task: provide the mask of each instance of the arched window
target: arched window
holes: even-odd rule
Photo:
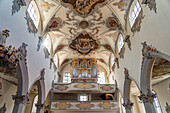
[[[122,34],[119,34],[118,41],[118,52],[120,53],[121,50],[124,45],[124,39]]]
[[[63,79],[63,83],[71,83],[71,77],[70,73],[66,71],[64,74]]]
[[[32,108],[32,112],[30,113],[36,113],[36,109],[37,109],[35,105],[36,105],[38,100],[38,96],[37,94],[34,98]]]
[[[97,83],[101,84],[105,84],[105,77],[104,72],[99,72],[98,79]]]
[[[36,28],[38,27],[40,17],[36,3],[33,1],[32,0],[28,6],[27,11],[33,22]]]
[[[129,14],[129,18],[130,26],[132,27],[134,24],[136,19],[139,15],[141,10],[141,7],[138,1],[136,0],[132,3],[131,8]]]

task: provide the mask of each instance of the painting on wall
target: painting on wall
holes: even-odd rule
[[[60,0],[65,4],[70,4],[77,13],[81,15],[86,15],[90,14],[95,7],[97,5],[105,2],[107,0]]]
[[[72,47],[72,49],[77,51],[81,54],[86,55],[90,53],[90,52],[95,50],[98,49],[99,45],[96,40],[92,38],[89,34],[85,33],[85,34],[82,33],[80,34],[73,40],[72,39],[72,43],[69,45],[71,49]]]

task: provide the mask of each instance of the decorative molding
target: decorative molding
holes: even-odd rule
[[[97,86],[90,84],[85,84],[81,83],[83,84],[78,84],[73,86],[74,88],[83,89],[88,89],[95,88]]]
[[[21,6],[26,6],[25,0],[13,0],[12,4],[13,2],[12,9],[12,15],[20,10]]]
[[[29,102],[30,98],[29,98],[28,94],[26,95],[19,95],[21,96],[17,95],[12,95],[12,99],[16,101],[14,102],[20,103],[24,103],[22,104]]]
[[[37,46],[37,51],[39,51],[41,46],[43,42],[43,37],[39,36],[39,38]]]
[[[26,15],[25,20],[26,18],[28,28],[26,29],[30,32],[28,33],[33,33],[35,35],[38,31],[33,21],[27,11],[26,10]]]
[[[115,112],[120,110],[119,109],[118,102],[116,102],[109,100],[111,101],[94,101],[80,102],[76,101],[76,102],[71,101],[63,102],[64,101],[51,102],[51,108],[49,109],[58,110],[64,110],[77,111],[92,110],[96,111],[103,110],[101,111],[108,110],[114,110]]]
[[[40,73],[41,79],[44,80],[45,72],[45,68],[43,68]]]
[[[9,37],[9,33],[10,31],[6,29],[7,30],[3,30],[2,33],[0,30],[0,46],[4,45],[6,43],[6,39]]]
[[[62,5],[67,7],[69,6],[71,10],[72,11],[77,15],[84,17],[86,17],[94,12],[92,11],[95,10],[96,6],[100,5],[101,6],[106,3],[107,3],[107,0],[99,0],[95,1],[87,0],[71,0],[73,1],[69,0],[60,0],[62,3]]]
[[[120,58],[124,58],[125,48],[125,44],[121,49],[120,53],[119,51]]]
[[[99,48],[99,45],[96,40],[92,38],[93,37],[89,35],[91,34],[86,33],[82,33],[80,34],[73,40],[72,41],[70,45],[68,46],[71,48],[74,50],[75,50],[81,54],[84,55],[86,55],[92,51],[93,51]]]
[[[108,17],[105,22],[106,27],[107,27],[111,30],[122,30],[121,25],[121,23],[120,23],[118,18],[113,14],[112,13],[113,16],[112,17]]]
[[[167,113],[170,113],[170,106],[166,101],[166,104],[165,109]]]
[[[131,46],[130,35],[126,35],[125,40],[126,44],[127,43],[129,50],[131,50]]]
[[[128,109],[131,110],[133,105],[133,104],[128,98],[127,101],[123,103],[123,106],[126,108],[124,109]]]
[[[152,93],[152,90],[151,92],[149,88],[148,91],[147,95],[146,95],[141,92],[141,95],[137,97],[144,103],[148,102],[153,103],[154,102],[154,98],[158,97],[157,96],[156,94]]]
[[[53,31],[57,31],[55,30],[59,31],[59,29],[61,29],[66,22],[61,19],[60,17],[56,17],[54,16],[49,22],[46,29],[46,32]]]
[[[114,53],[113,49],[112,48],[109,44],[104,44],[103,47],[107,50],[113,53]]]
[[[49,59],[50,54],[47,48],[45,46],[43,50],[45,55],[45,60],[46,58]]]
[[[139,32],[141,28],[142,19],[144,18],[143,11],[144,10],[141,10],[138,16],[135,21],[135,22],[132,27],[131,30],[134,34],[136,31]]]
[[[37,104],[39,103],[35,104],[35,106],[38,108],[36,109],[41,109],[45,108],[45,103],[41,104]]]
[[[142,52],[143,58],[144,60],[144,58],[151,59],[152,57],[150,55],[151,52],[158,52],[156,53],[160,52],[155,48],[146,44],[146,41],[140,44],[144,45],[143,46]]]
[[[156,1],[154,0],[143,0],[142,3],[143,4],[144,4],[148,5],[149,9],[155,11],[153,12],[157,13]]]
[[[4,103],[4,104],[0,109],[0,113],[5,113],[7,109],[6,107],[6,103]]]
[[[129,79],[129,73],[128,69],[124,68],[124,71],[125,79]]]
[[[115,58],[115,63],[117,64],[117,68],[119,68],[119,62],[118,58]]]

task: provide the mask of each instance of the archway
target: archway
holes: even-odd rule
[[[1,86],[0,91],[1,95],[0,100],[0,107],[2,107],[1,103],[2,105],[3,103],[3,108],[5,108],[7,105],[7,109],[4,109],[5,110],[8,112],[12,112],[12,107],[14,113],[21,113],[22,109],[23,111],[24,101],[28,100],[26,94],[28,90],[28,74],[26,64],[26,60],[27,52],[26,48],[27,44],[23,43],[18,49],[15,49],[15,47],[9,46],[0,45],[0,80],[1,78],[0,82]],[[15,100],[14,104],[12,100],[12,99]],[[4,33],[8,30],[5,30]],[[9,36],[8,32],[7,35],[8,36]],[[9,89],[11,90],[6,90]],[[7,94],[9,95],[4,95]],[[13,107],[14,105],[14,109]],[[0,112],[2,112],[1,110]],[[11,97],[12,95],[12,98]],[[3,98],[4,97],[6,98]],[[4,104],[5,103],[7,104]]]
[[[29,98],[29,101],[26,106],[25,109],[24,113],[28,113],[32,112],[30,113],[36,113],[34,112],[39,113],[43,113],[44,108],[45,106],[45,102],[44,104],[45,100],[45,86],[44,79],[45,69],[42,69],[40,76],[36,79],[36,83],[35,81],[34,83],[31,87],[28,94]]]
[[[154,69],[156,69],[156,66],[158,62],[161,62],[160,58],[161,59],[167,62],[170,62],[170,56],[167,55],[158,51],[157,49],[150,46],[146,44],[146,42],[145,42],[141,44],[143,45],[143,49],[143,51],[142,49],[143,55],[143,62],[141,72],[140,84],[141,90],[141,94],[140,99],[144,102],[146,110],[146,113],[151,113],[160,112],[156,109],[157,107],[157,106],[155,102],[155,100],[157,97],[157,95],[151,90],[155,87],[152,86],[153,82],[152,81],[154,77],[156,77],[157,78],[158,76],[154,76]],[[155,92],[157,93],[156,90]],[[168,85],[167,86],[168,88]]]
[[[125,108],[126,113],[145,113],[145,111],[143,103],[139,101],[139,100],[138,96],[140,95],[140,91],[138,86],[134,80],[129,76],[129,72],[125,67],[125,72],[124,70],[125,75],[124,90],[123,94],[123,98],[124,102],[123,105]]]

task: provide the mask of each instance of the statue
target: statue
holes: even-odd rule
[[[7,30],[2,30],[4,31],[0,32],[0,46],[4,45],[6,42],[6,40],[9,36],[9,32],[11,31]]]
[[[4,103],[4,104],[0,109],[0,113],[5,113],[6,109],[6,103]]]

